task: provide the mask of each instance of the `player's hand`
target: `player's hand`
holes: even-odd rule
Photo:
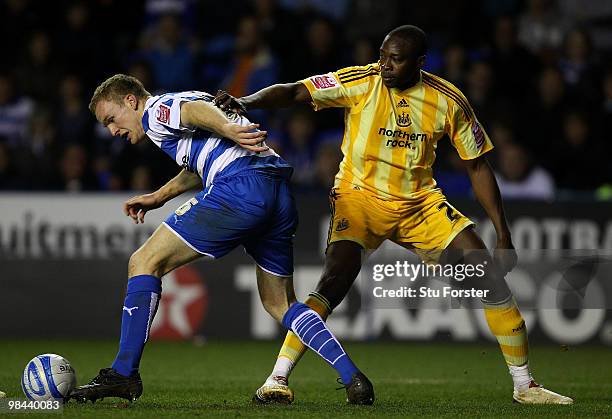
[[[231,95],[227,92],[223,90],[218,90],[213,102],[219,108],[224,111],[231,111],[239,114],[243,114],[247,113],[246,108],[240,100]]]
[[[270,148],[263,144],[267,136],[267,131],[258,131],[259,124],[250,124],[246,126],[242,126],[238,124],[229,122],[225,124],[223,128],[223,133],[224,137],[231,139],[243,148],[251,151],[258,152],[266,151]]]
[[[494,259],[501,271],[505,275],[509,272],[516,266],[518,259],[516,251],[510,239],[498,239],[494,252]]]
[[[144,218],[147,211],[161,207],[164,203],[153,193],[133,197],[129,199],[124,203],[123,208],[125,215],[131,217],[136,224],[140,223],[144,223]]]

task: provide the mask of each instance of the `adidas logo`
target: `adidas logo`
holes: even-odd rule
[[[409,105],[407,101],[403,98],[397,103],[397,107],[399,108],[404,107],[409,107]]]

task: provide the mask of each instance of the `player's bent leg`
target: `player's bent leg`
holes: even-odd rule
[[[515,402],[526,404],[573,404],[573,399],[550,391],[537,384],[532,378],[528,365],[528,343],[526,326],[521,314],[509,288],[501,272],[497,269],[482,240],[472,228],[466,228],[457,235],[449,245],[450,250],[460,251],[463,263],[474,266],[479,265],[484,266],[486,282],[487,297],[482,299],[486,319],[490,329],[497,340],[513,380],[514,387],[513,398]]]
[[[332,311],[345,297],[358,274],[361,267],[362,248],[359,244],[349,241],[339,241],[330,244],[327,250],[323,272],[315,292],[311,293],[304,302],[325,320]],[[287,335],[279,353],[272,375],[288,378],[293,368],[299,361],[307,349],[291,330]]]
[[[372,404],[374,400],[373,386],[364,374],[359,371],[343,348],[325,324],[321,316],[305,304],[296,301],[290,277],[282,277],[270,278],[268,274],[260,272],[258,276],[258,286],[262,300],[267,311],[277,318],[282,313],[281,323],[299,337],[302,343],[314,351],[338,372],[347,390],[347,398],[356,404]],[[270,307],[277,304],[278,308]]]
[[[361,261],[363,249],[359,244],[351,241],[339,241],[331,243],[327,250],[324,269],[316,291],[309,294],[304,303],[325,320],[331,312],[333,307],[337,306],[343,299],[348,292],[361,267]],[[279,384],[288,385],[288,379],[293,369],[297,364],[307,349],[298,336],[289,330],[278,355],[272,372],[260,389],[264,389],[268,386]],[[329,295],[333,303],[325,296]]]
[[[291,277],[280,277],[265,271],[257,265],[257,280],[260,297],[265,310],[281,324],[285,312],[296,300]],[[252,400],[257,403],[266,404],[270,403],[289,404],[293,402],[294,398],[293,392],[288,385],[288,378],[280,375],[276,375],[272,374],[256,392]]]
[[[289,375],[293,368],[308,348],[301,341],[292,331],[288,331],[272,372],[265,381],[263,385],[258,389],[253,397],[253,401],[259,403],[275,403],[288,404],[292,402],[294,398],[293,392],[289,387]],[[324,302],[321,297],[315,293],[311,293],[303,302],[320,315],[322,319],[326,319],[330,312],[329,304]]]
[[[280,276],[264,271],[261,267],[257,266],[256,270],[257,282],[260,299],[265,310],[276,320],[281,324],[284,315],[291,305],[296,302],[292,276]]]
[[[107,397],[119,397],[132,401],[136,400],[142,393],[142,383],[138,370],[144,347],[147,341],[151,324],[156,313],[161,293],[161,276],[170,271],[201,256],[162,224],[151,237],[132,256],[129,262],[127,291],[123,307],[121,334],[119,351],[111,367],[100,370],[100,374],[89,383],[75,388],[68,397],[78,401],[95,400]]]

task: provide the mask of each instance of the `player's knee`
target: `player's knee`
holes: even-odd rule
[[[150,252],[145,248],[140,248],[131,255],[128,264],[128,275],[131,276],[146,274],[161,277],[164,273],[164,262],[154,254]]]

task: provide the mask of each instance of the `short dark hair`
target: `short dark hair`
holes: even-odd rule
[[[427,39],[426,35],[424,31],[418,27],[413,25],[403,25],[396,28],[389,32],[387,36],[392,37],[397,37],[413,45],[418,56],[425,55],[427,51]]]
[[[89,104],[89,110],[95,114],[95,109],[99,100],[105,100],[117,103],[121,103],[124,97],[129,94],[133,94],[139,100],[150,96],[150,93],[146,90],[141,82],[135,77],[123,74],[116,74],[103,82],[96,88]]]

